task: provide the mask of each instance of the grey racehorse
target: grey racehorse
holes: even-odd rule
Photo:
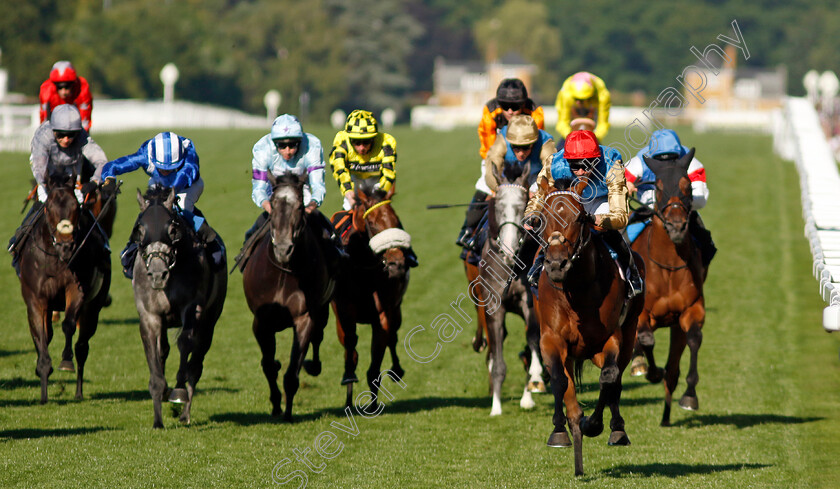
[[[191,228],[174,207],[176,195],[173,189],[150,189],[143,197],[138,190],[137,195],[141,210],[131,238],[139,243],[139,253],[134,265],[133,284],[136,305],[140,319],[140,330],[150,372],[149,388],[154,404],[154,428],[162,428],[161,404],[168,389],[164,369],[169,350],[167,328],[180,328],[177,342],[180,353],[180,364],[176,378],[176,385],[169,395],[169,402],[184,403],[180,421],[189,424],[191,404],[196,385],[202,374],[204,358],[211,345],[214,328],[223,308],[227,284],[226,266],[220,266],[214,271],[202,248],[197,244]]]

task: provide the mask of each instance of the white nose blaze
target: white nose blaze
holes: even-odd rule
[[[74,227],[72,223],[66,219],[62,219],[56,226],[56,231],[60,234],[68,235],[73,233]]]

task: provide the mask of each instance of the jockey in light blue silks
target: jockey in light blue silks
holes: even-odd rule
[[[645,157],[652,158],[663,161],[674,161],[689,153],[689,148],[683,145],[675,131],[668,129],[659,129],[652,134],[648,145],[643,148],[627,164],[625,173],[628,183],[628,189],[631,194],[637,192],[639,201],[646,205],[655,204],[655,187],[651,184],[645,184],[637,187],[637,183],[644,182],[652,182],[656,180],[656,175],[644,162]],[[692,190],[692,210],[689,221],[689,232],[695,240],[700,248],[703,265],[707,267],[717,250],[712,239],[711,234],[705,227],[697,211],[705,206],[708,200],[709,192],[706,181],[706,173],[703,164],[695,157],[691,162],[687,170]],[[645,224],[641,222],[635,222],[628,227],[628,235],[633,239],[641,232]]]
[[[257,141],[252,150],[252,201],[263,210],[252,227],[247,231],[245,237],[245,242],[267,222],[271,207],[270,201],[272,190],[268,177],[269,173],[277,177],[287,174],[306,176],[303,192],[304,203],[309,223],[322,231],[314,233],[322,240],[322,247],[327,255],[328,265],[337,266],[337,259],[340,254],[332,225],[329,221],[318,209],[325,197],[326,191],[324,178],[325,172],[325,164],[322,145],[319,139],[312,134],[304,132],[301,124],[297,117],[289,114],[283,114],[274,120],[270,132]]]
[[[219,266],[224,262],[223,257],[225,252],[223,243],[206,221],[202,213],[194,206],[205,188],[199,170],[199,159],[192,141],[172,132],[163,132],[144,142],[136,152],[106,163],[102,169],[103,191],[110,194],[116,187],[115,176],[141,169],[150,176],[148,185],[174,189],[178,197],[181,214],[193,227],[199,239],[205,246],[214,266]],[[121,255],[125,275],[131,279],[134,260],[139,244],[130,240]]]
[[[625,273],[628,283],[628,298],[632,298],[643,290],[643,283],[633,260],[631,250],[619,231],[626,226],[628,213],[626,180],[622,156],[616,149],[599,144],[593,132],[584,130],[571,132],[565,141],[564,148],[552,156],[550,167],[546,166],[540,174],[540,178],[546,178],[551,188],[557,180],[573,181],[587,176],[590,182],[581,195],[581,199],[585,211],[594,217],[596,224],[605,230],[599,234],[615,254]],[[541,210],[546,197],[540,186],[538,192],[531,200],[526,211],[526,216],[537,215]],[[528,275],[532,285],[536,283],[542,268],[542,252]]]

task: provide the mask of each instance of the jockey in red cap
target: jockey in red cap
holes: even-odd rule
[[[92,99],[88,82],[85,78],[78,76],[75,69],[69,61],[58,61],[52,67],[49,78],[41,84],[39,97],[40,101],[40,123],[48,120],[53,108],[63,104],[75,104],[81,116],[83,129],[89,132],[91,125]]]

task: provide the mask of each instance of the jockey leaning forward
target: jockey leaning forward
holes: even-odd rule
[[[148,185],[174,189],[179,199],[180,213],[196,232],[197,237],[206,250],[214,268],[224,264],[224,246],[213,229],[209,225],[201,212],[195,205],[204,189],[204,183],[199,171],[199,159],[192,141],[172,132],[162,132],[141,144],[137,152],[106,163],[102,170],[102,190],[107,194],[112,194],[116,187],[115,176],[141,169],[150,176]],[[131,278],[134,261],[139,245],[136,241],[130,240],[121,254],[121,260],[126,277]]]
[[[8,249],[13,256],[12,263],[16,270],[19,266],[17,249],[23,242],[25,233],[32,227],[40,216],[47,197],[46,183],[50,175],[57,174],[75,176],[77,187],[75,191],[79,203],[83,202],[86,196],[97,188],[103,166],[108,160],[102,149],[88,134],[83,128],[79,111],[74,105],[64,104],[52,111],[50,119],[39,126],[32,139],[30,159],[31,169],[36,182],[37,199],[10,241]]]
[[[53,66],[50,72],[49,78],[42,83],[39,94],[40,106],[40,122],[42,123],[48,120],[53,110],[60,105],[67,104],[75,105],[79,110],[84,130],[89,132],[91,125],[92,101],[89,85],[86,79],[78,75],[69,61],[58,61]]]
[[[499,184],[497,177],[509,172],[524,168],[525,164],[530,164],[528,182],[530,195],[534,195],[537,189],[536,185],[537,179],[544,166],[549,164],[556,149],[552,136],[545,131],[539,129],[535,121],[531,116],[519,114],[512,117],[507,125],[503,127],[489,150],[485,159],[484,183],[490,194],[494,194]],[[482,221],[487,212],[487,205],[474,205],[467,210],[467,220],[477,224]],[[465,235],[461,258],[465,259],[468,248],[480,252],[479,243],[473,238],[473,228],[477,231],[478,226],[468,228],[470,234]]]
[[[558,134],[563,138],[567,137],[572,130],[572,122],[587,119],[595,122],[594,132],[599,141],[606,136],[609,129],[609,113],[611,105],[610,93],[602,79],[588,72],[578,72],[566,79],[558,93],[555,103],[558,113],[558,121],[556,127]],[[575,122],[575,126],[579,125]]]
[[[354,110],[347,117],[344,130],[338,132],[334,138],[329,160],[333,175],[344,198],[343,207],[345,211],[351,210],[356,202],[356,189],[360,190],[367,194],[378,192],[388,193],[395,184],[397,155],[395,138],[390,134],[378,131],[378,124],[371,112],[363,110]],[[417,267],[418,261],[413,249],[409,248],[405,254],[407,264],[411,267]]]
[[[476,190],[466,214],[465,219],[456,241],[457,245],[465,247],[474,233],[484,212],[482,205],[476,205],[484,202],[492,191],[487,185],[486,160],[489,152],[496,140],[497,134],[505,128],[514,116],[523,114],[531,117],[539,130],[544,130],[544,114],[542,108],[536,105],[533,100],[528,97],[527,89],[522,81],[517,78],[503,79],[497,88],[496,96],[485,104],[478,130],[480,142],[481,174],[475,185]]]
[[[585,211],[594,217],[595,224],[605,230],[599,233],[608,246],[615,254],[628,282],[628,298],[632,298],[644,290],[641,277],[635,265],[630,248],[620,232],[627,224],[628,216],[627,191],[624,168],[621,155],[616,149],[599,144],[594,132],[584,130],[571,132],[565,141],[564,148],[552,156],[551,164],[542,171],[539,177],[547,179],[550,189],[557,180],[573,181],[586,177],[591,181],[581,196]],[[534,219],[539,219],[538,215],[542,210],[545,199],[542,188],[538,186],[538,191],[526,209],[526,228],[532,228]],[[541,273],[544,255],[541,251],[529,274],[529,283],[535,287]]]
[[[663,161],[675,161],[688,153],[689,148],[681,144],[679,137],[675,131],[668,129],[659,129],[652,134],[648,145],[640,150],[628,163],[625,169],[628,190],[630,194],[638,193],[638,198],[641,203],[648,206],[655,205],[655,187],[651,184],[646,184],[637,188],[637,183],[656,181],[656,176],[644,162],[645,157],[652,158]],[[688,177],[691,182],[692,196],[692,207],[689,220],[689,231],[700,249],[702,262],[704,267],[708,266],[717,250],[712,239],[711,233],[707,230],[697,210],[703,208],[707,202],[709,193],[706,181],[706,174],[704,166],[697,158],[693,158],[688,168]]]
[[[283,114],[275,119],[268,134],[264,135],[252,148],[252,199],[255,205],[263,210],[252,227],[246,232],[245,242],[267,222],[272,209],[270,201],[272,190],[268,177],[269,173],[276,177],[288,174],[307,177],[307,181],[303,189],[303,200],[308,223],[316,228],[315,236],[320,240],[329,267],[336,271],[341,253],[334,235],[334,230],[329,220],[317,209],[323,202],[326,192],[324,179],[325,165],[322,145],[319,139],[311,133],[305,133],[298,118],[289,114]],[[248,250],[242,249],[247,254]]]

